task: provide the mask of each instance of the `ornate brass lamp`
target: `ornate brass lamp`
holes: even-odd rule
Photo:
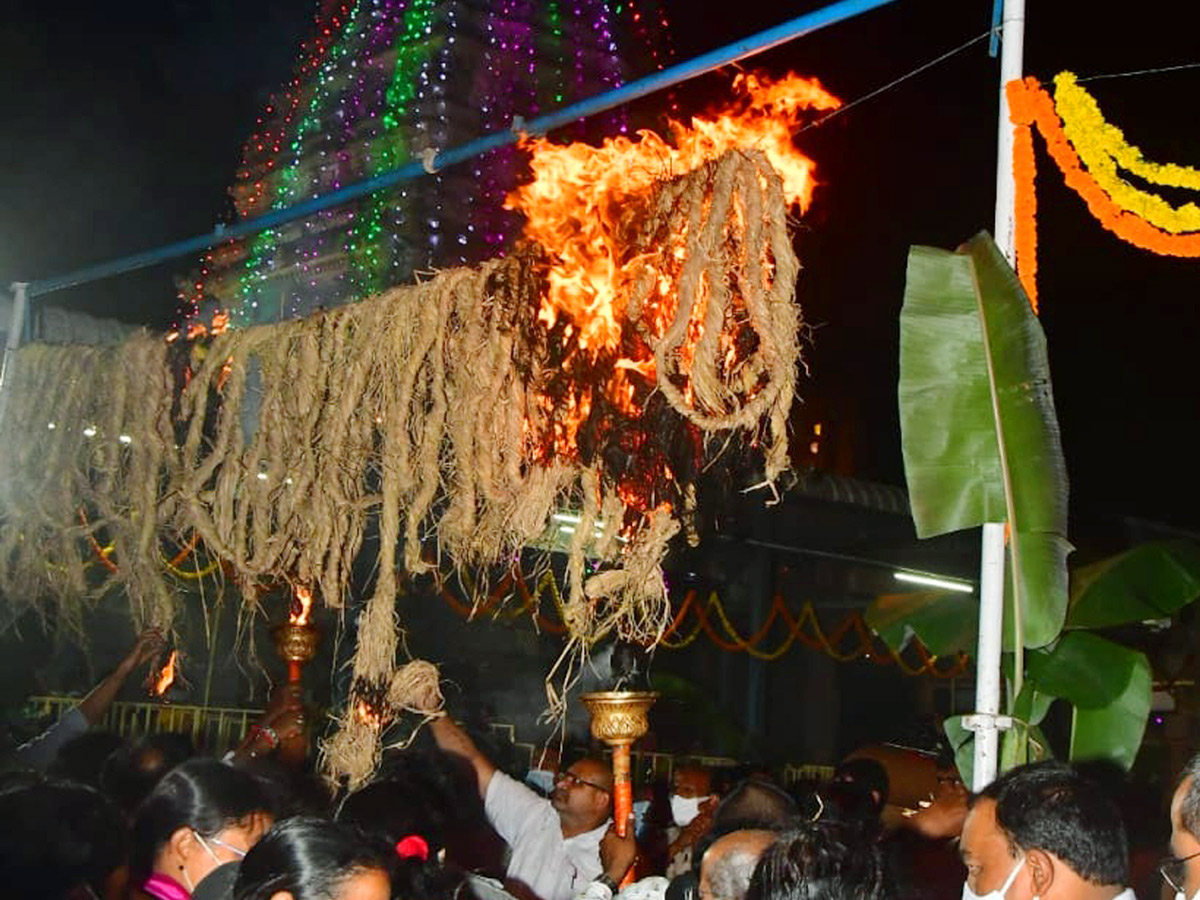
[[[302,667],[314,658],[319,643],[320,635],[318,630],[311,622],[312,595],[310,590],[301,586],[296,586],[291,611],[287,622],[276,627],[273,632],[276,648],[279,655],[288,665],[288,683],[298,684],[302,677]]]
[[[657,692],[643,691],[602,691],[582,694],[580,699],[589,713],[591,735],[611,747],[614,790],[614,820],[617,833],[624,837],[632,809],[631,745],[646,734],[649,728],[648,711],[659,696]],[[632,868],[622,881],[622,887],[632,882],[634,875]]]

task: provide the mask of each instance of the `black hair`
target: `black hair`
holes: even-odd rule
[[[972,800],[973,805],[979,797],[992,799],[996,803],[995,817],[998,826],[1006,838],[1012,855],[1038,849],[1051,853],[1063,861],[1079,876],[1096,885],[1126,885],[1128,881],[1128,845],[1124,826],[1117,805],[1098,785],[1084,778],[1070,766],[1053,759],[1015,768],[1001,775]]]
[[[100,786],[130,816],[166,773],[196,755],[196,748],[190,736],[182,733],[163,732],[147,736],[112,753],[105,762],[101,775]]]
[[[885,900],[888,896],[883,859],[878,844],[862,835],[861,831],[846,823],[820,821],[800,824],[784,834],[763,854],[752,876],[746,900]]]
[[[437,786],[426,781],[411,769],[393,768],[390,777],[374,782],[347,796],[338,809],[336,817],[339,823],[353,826],[382,842],[386,848],[387,866],[395,895],[410,900],[436,900],[456,896],[465,880],[465,875],[455,868],[441,866],[436,858],[453,826],[452,816],[441,800]],[[399,841],[414,834],[424,840],[429,850],[426,860],[413,856],[402,858],[391,850]]]
[[[878,760],[867,757],[857,757],[842,762],[836,767],[832,780],[843,785],[849,785],[869,799],[872,804],[878,811],[886,804],[889,793],[890,782],[887,770]],[[877,794],[877,799],[870,795]]]
[[[161,779],[137,810],[132,831],[130,862],[131,876],[140,882],[151,874],[156,858],[173,833],[181,827],[191,828],[203,837],[212,837],[231,825],[245,821],[256,813],[272,813],[272,808],[259,782],[250,774],[210,758],[195,758],[173,769]]]
[[[358,873],[376,869],[387,873],[382,849],[353,829],[329,820],[307,817],[298,817],[278,823],[253,847],[242,861],[232,894],[233,900],[268,900],[275,892],[287,891],[297,900],[330,900],[335,897],[340,883]]]
[[[799,812],[796,802],[785,790],[770,782],[757,778],[748,778],[736,785],[720,802],[714,814],[714,826],[734,830],[732,826],[742,829],[778,829]]]
[[[121,813],[109,799],[92,787],[68,782],[44,781],[0,792],[0,870],[3,874],[5,893],[33,900],[61,900],[86,885],[99,897],[104,893],[104,880],[125,862],[128,848],[128,835]]]
[[[81,734],[62,745],[47,770],[47,774],[59,779],[101,788],[101,773],[108,758],[125,745],[124,739],[112,731],[96,730]]]
[[[794,798],[775,784],[756,778],[748,778],[742,780],[728,792],[720,802],[714,814],[712,825],[707,833],[699,837],[693,846],[692,859],[692,871],[698,875],[703,857],[708,848],[718,839],[735,831],[746,830],[782,830],[796,817],[799,808]]]

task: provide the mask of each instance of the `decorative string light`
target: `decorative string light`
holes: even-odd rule
[[[232,191],[238,216],[245,218],[280,209],[400,166],[427,151],[438,151],[609,89],[664,62],[665,21],[650,0],[636,8],[624,0],[499,0],[484,5],[425,0],[323,0],[291,81],[268,102],[247,145]],[[207,333],[198,324],[202,305],[227,307],[234,327],[298,316],[376,293],[430,268],[469,264],[503,253],[520,226],[519,218],[502,206],[524,167],[522,152],[509,146],[478,159],[469,167],[433,175],[209,251],[179,293],[192,336]],[[620,109],[601,118],[593,129],[609,134],[628,131],[627,113]],[[583,137],[580,125],[568,137]]]

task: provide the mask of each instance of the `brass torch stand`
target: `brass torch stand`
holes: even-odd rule
[[[300,684],[303,667],[315,657],[320,635],[315,625],[286,622],[276,627],[273,631],[276,649],[280,657],[288,664],[288,684]]]
[[[659,696],[656,692],[630,691],[606,691],[581,694],[581,699],[590,716],[590,729],[593,737],[605,743],[611,748],[614,790],[614,822],[618,834],[624,838],[632,810],[631,745],[646,734],[649,728],[648,711]],[[621,882],[622,888],[633,881],[634,873],[632,867]]]

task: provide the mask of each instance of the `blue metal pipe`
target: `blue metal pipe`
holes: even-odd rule
[[[554,129],[623,104],[774,47],[791,40],[891,3],[896,0],[843,0],[607,92],[521,124],[508,131],[496,132],[434,155],[431,168],[439,170],[518,141],[523,134],[543,134]],[[173,258],[198,252],[232,239],[241,238],[322,211],[427,174],[424,162],[411,161],[398,168],[310,200],[202,235],[39,281],[30,282],[27,291],[30,300],[59,290],[139,269]]]

